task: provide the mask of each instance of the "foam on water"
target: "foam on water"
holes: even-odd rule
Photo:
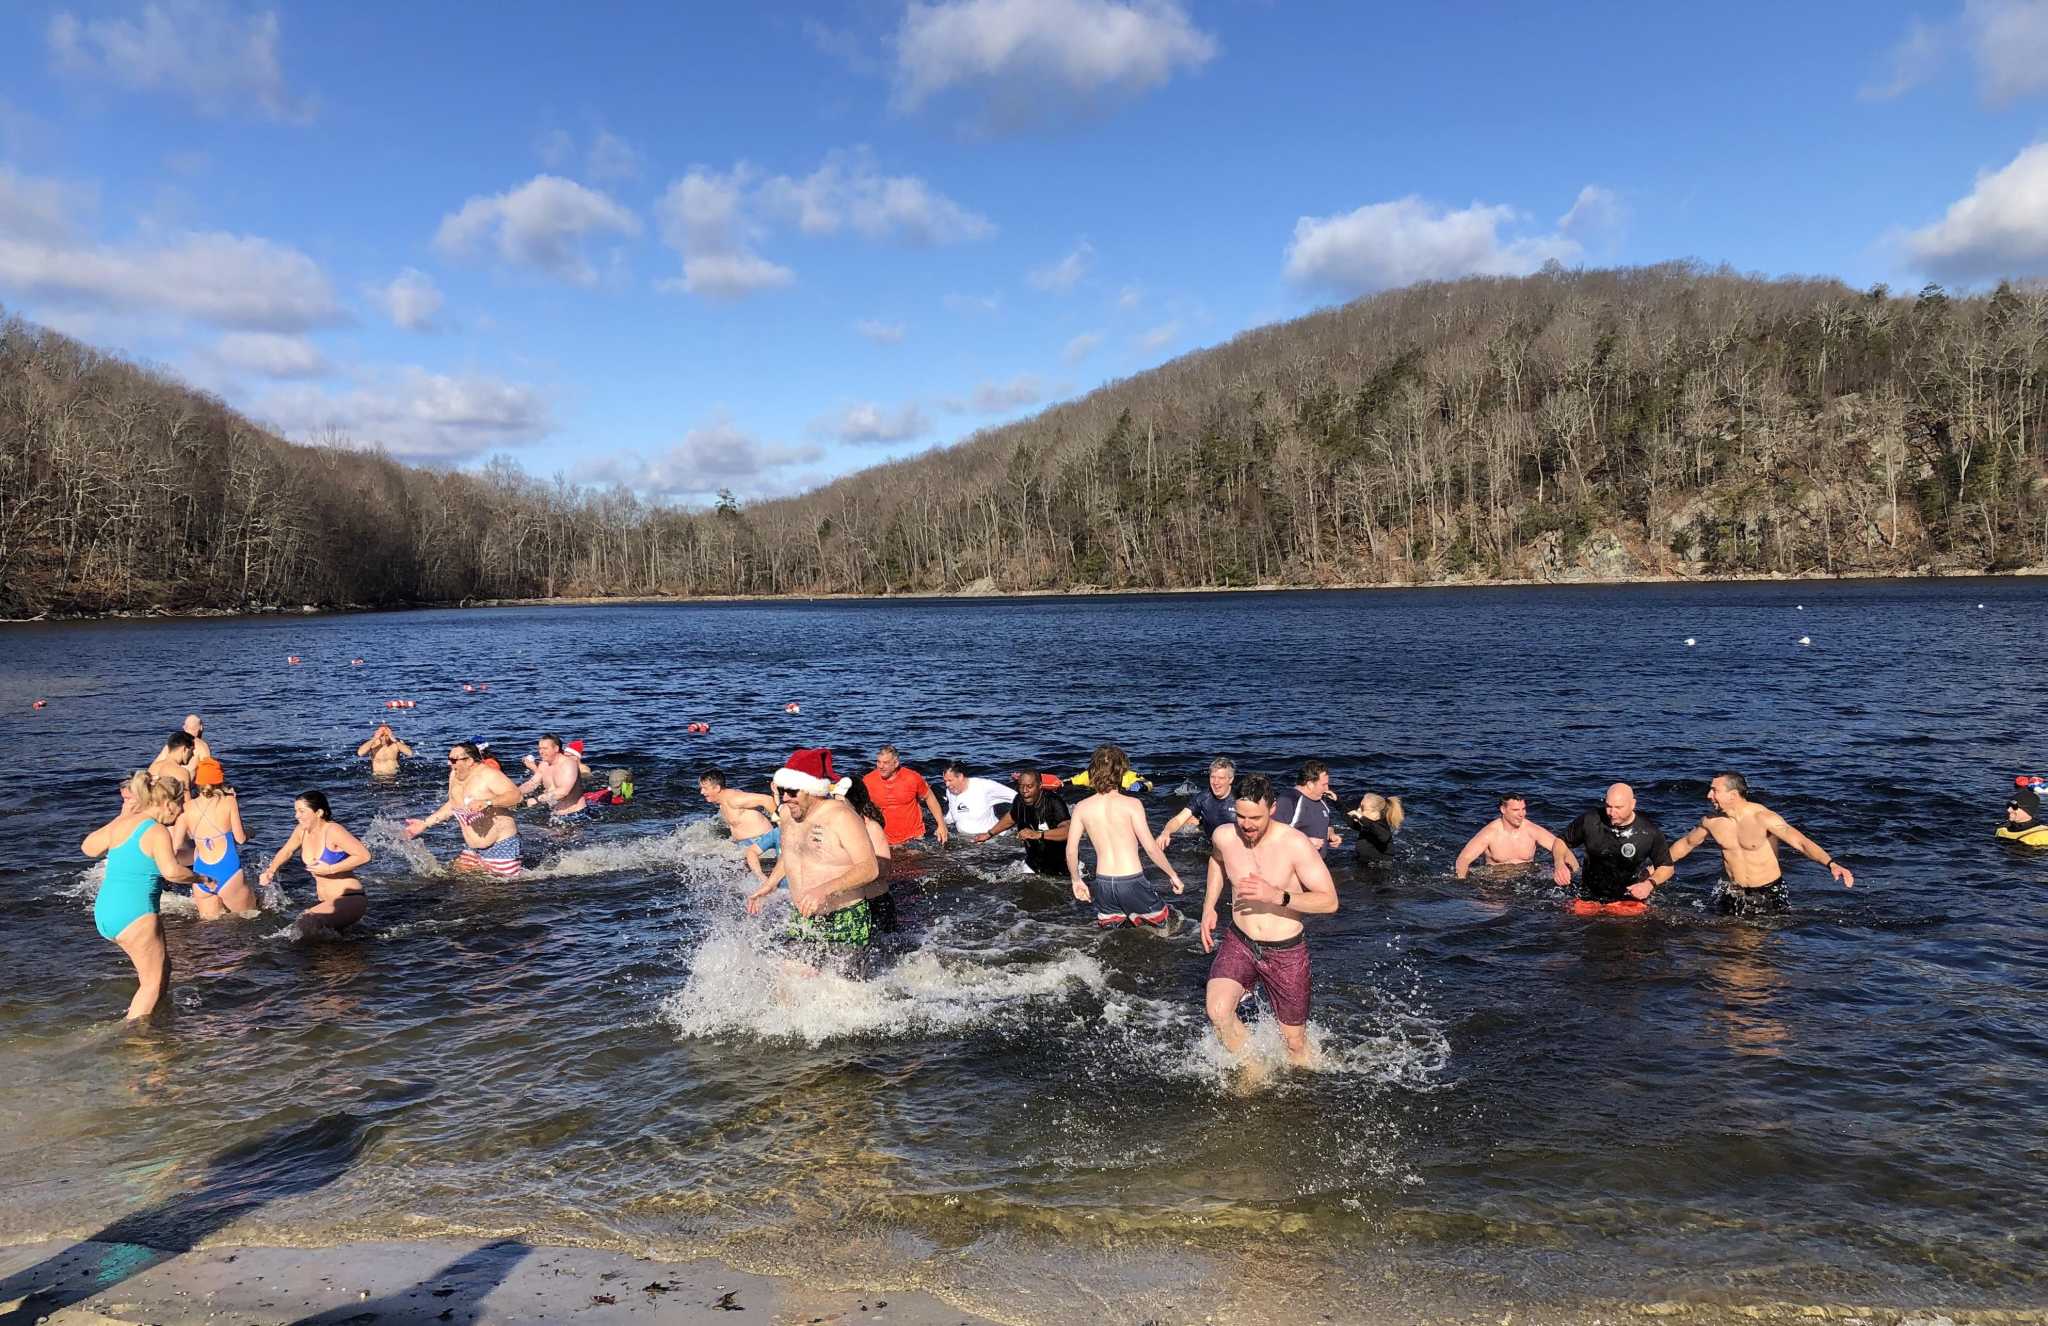
[[[576,877],[615,872],[679,866],[706,858],[725,863],[737,863],[744,858],[716,822],[702,819],[685,824],[668,833],[618,839],[569,848],[525,872],[525,879]]]

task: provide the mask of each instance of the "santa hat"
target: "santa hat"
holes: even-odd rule
[[[573,753],[580,763],[584,760],[584,742],[581,738],[567,742],[566,749]]]
[[[830,748],[809,748],[796,750],[774,775],[771,781],[775,787],[810,793],[818,797],[843,796],[851,785],[851,778],[834,776]]]

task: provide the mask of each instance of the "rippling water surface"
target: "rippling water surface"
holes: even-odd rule
[[[2012,773],[2042,769],[2040,653],[2048,589],[2033,581],[498,610],[293,619],[0,627],[0,734],[19,771],[0,830],[9,973],[0,986],[0,1242],[87,1234],[138,1210],[223,1238],[284,1242],[472,1234],[724,1256],[837,1281],[913,1280],[1007,1319],[1229,1312],[1257,1319],[1373,1302],[1822,1297],[1903,1303],[2041,1303],[2048,1222],[2048,862],[1992,840]],[[948,755],[1002,771],[1029,757],[1069,771],[1111,739],[1169,789],[1221,752],[1265,772],[1324,757],[1340,794],[1400,793],[1410,812],[1390,866],[1336,865],[1343,910],[1311,925],[1322,1068],[1251,1089],[1226,1069],[1200,1013],[1206,962],[1192,940],[1095,931],[1059,885],[1025,875],[1012,843],[898,857],[906,930],[872,973],[804,975],[783,959],[776,916],[744,916],[745,868],[695,797],[695,769],[715,761],[757,787],[794,745],[832,744],[852,767],[890,740],[933,779]],[[203,925],[167,894],[176,1018],[143,1035],[115,1027],[133,978],[89,917],[97,876],[75,844],[115,810],[114,786],[190,708],[204,713],[262,858],[290,831],[292,795],[317,786],[375,851],[368,922],[337,943],[292,943],[286,927],[311,888],[294,869],[261,919]],[[1567,915],[1540,874],[1452,880],[1450,861],[1505,787],[1525,792],[1536,820],[1558,826],[1623,777],[1675,837],[1697,819],[1708,776],[1727,766],[1857,871],[1853,892],[1790,860],[1791,915],[1747,925],[1705,911],[1715,854],[1688,861],[1649,919],[1588,922]],[[412,845],[398,822],[439,802],[440,750],[475,734],[520,751],[544,728],[586,739],[595,765],[638,772],[634,805],[564,840],[528,829],[528,875],[513,883],[448,878],[453,829]],[[395,784],[374,784],[352,750],[387,715],[424,754]],[[284,1160],[235,1172],[229,1204],[214,1200],[223,1152],[281,1137]],[[1174,855],[1199,882],[1199,850],[1183,836]]]

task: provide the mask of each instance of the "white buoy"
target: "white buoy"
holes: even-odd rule
[[[1804,611],[1804,606],[1804,604],[1796,605],[1798,611]]]
[[[1980,603],[1976,606],[1980,610],[1985,609],[1985,604]]]
[[[1809,636],[1801,636],[1797,642],[1800,646],[1810,646],[1812,642]]]
[[[1694,647],[1696,644],[1696,639],[1692,637],[1687,637],[1684,641],[1685,647]]]

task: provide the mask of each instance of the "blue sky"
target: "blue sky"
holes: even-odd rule
[[[402,458],[455,466],[509,453],[532,471],[697,504],[722,487],[763,497],[962,437],[1260,324],[1416,279],[1689,257],[1764,274],[1819,273],[1904,289],[2048,274],[2048,0],[1742,5],[1425,6],[1237,0],[861,0],[828,6],[258,6],[231,0],[79,1],[0,8],[0,299],[10,311],[172,370],[297,438],[382,444]]]

